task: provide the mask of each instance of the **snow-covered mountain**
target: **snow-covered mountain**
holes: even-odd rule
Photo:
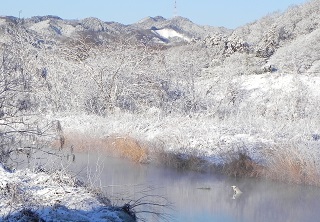
[[[137,40],[146,39],[150,42],[167,44],[181,42],[189,42],[193,39],[201,39],[211,33],[217,33],[225,34],[230,33],[230,30],[223,28],[219,28],[207,26],[200,26],[193,23],[188,19],[181,17],[175,17],[171,19],[166,19],[160,16],[152,18],[153,17],[148,17],[136,23],[129,25],[125,25],[115,22],[105,22],[93,17],[87,18],[80,20],[64,20],[56,16],[36,16],[31,18],[27,18],[19,21],[19,19],[14,17],[4,17],[0,18],[0,26],[3,26],[9,23],[18,23],[27,29],[35,32],[40,35],[50,36],[54,38],[68,38],[76,36],[80,33],[86,33],[91,36],[94,33],[102,38],[116,38],[119,36],[135,36]]]
[[[318,28],[320,22],[319,15],[319,1],[313,0],[301,6],[294,6],[290,8],[284,13],[274,13],[264,17],[256,21],[232,30],[221,27],[202,26],[194,23],[188,19],[178,16],[168,19],[160,16],[144,18],[137,22],[129,25],[125,25],[115,22],[108,22],[92,17],[79,20],[65,20],[55,16],[36,16],[20,20],[13,16],[0,17],[0,27],[4,27],[7,24],[11,23],[16,24],[18,23],[27,29],[35,32],[40,35],[45,35],[60,39],[73,37],[85,32],[88,36],[93,35],[97,36],[101,39],[106,38],[117,38],[120,36],[135,36],[137,40],[143,39],[150,42],[168,44],[180,42],[189,42],[192,40],[202,40],[209,36],[217,40],[216,36],[222,36],[224,40],[237,41],[241,40],[257,50],[260,48],[260,55],[269,57],[278,48],[282,47],[287,43],[302,35],[307,35]],[[266,51],[267,44],[274,44]],[[215,42],[216,45],[220,43]]]
[[[209,34],[214,33],[220,33],[227,34],[231,32],[228,29],[221,27],[201,26],[196,24],[189,20],[189,19],[178,16],[174,17],[171,19],[166,19],[162,17],[158,16],[159,17],[149,17],[145,18],[138,22],[133,24],[133,26],[142,29],[168,30],[173,30],[180,34],[184,36],[184,38],[192,39],[193,38],[198,39],[203,38]]]

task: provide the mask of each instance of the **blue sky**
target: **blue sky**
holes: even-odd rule
[[[26,18],[37,15],[56,15],[65,19],[81,19],[87,17],[96,17],[104,21],[114,21],[126,24],[134,23],[148,16],[155,16],[159,15],[170,19],[174,13],[174,0],[81,0],[0,0],[0,15],[9,15],[19,17],[19,10],[21,16]],[[234,28],[256,20],[266,15],[275,11],[283,11],[290,6],[307,2],[309,0],[177,0],[177,9],[178,15],[185,17],[200,25],[223,26],[229,28]]]

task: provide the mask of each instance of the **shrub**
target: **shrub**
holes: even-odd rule
[[[152,157],[157,164],[159,164],[179,170],[190,170],[194,171],[203,172],[211,170],[211,164],[195,154],[185,154],[167,151],[160,147],[156,148],[158,149],[152,151]]]
[[[245,152],[238,152],[240,153],[230,155],[228,158],[229,158],[223,166],[222,168],[222,172],[230,176],[239,177],[260,177],[264,175],[265,174],[265,170],[263,166],[258,164],[251,159]]]

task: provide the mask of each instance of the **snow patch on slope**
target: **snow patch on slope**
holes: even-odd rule
[[[312,96],[320,96],[320,90],[319,92],[320,84],[320,77],[300,75],[294,74],[264,74],[262,75],[251,75],[243,77],[242,81],[242,88],[243,88],[249,91],[252,90],[260,90],[265,92],[275,90],[281,90],[288,93],[292,92],[298,89],[298,85],[303,88],[301,89],[308,90]]]
[[[294,81],[293,81],[295,77],[292,75],[272,75],[266,74],[264,75],[253,75],[245,76],[242,81],[244,81],[243,82],[242,86],[247,90],[260,89],[263,91],[267,91],[277,89],[281,89],[285,91],[290,92],[294,90]]]
[[[189,42],[190,40],[191,42],[191,39],[172,29],[163,28],[165,29],[153,30],[152,31],[152,32],[166,39],[173,38],[177,37]]]

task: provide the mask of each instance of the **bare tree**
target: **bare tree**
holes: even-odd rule
[[[35,37],[30,34],[24,29],[19,24],[10,24],[8,31],[11,38],[3,47],[1,52],[0,75],[0,162],[5,164],[15,156],[21,154],[25,154],[28,158],[34,152],[42,148],[42,144],[45,136],[54,136],[52,129],[52,123],[42,122],[37,114],[37,108],[38,98],[34,92],[37,87],[41,87],[41,82],[39,85],[37,73],[34,64],[36,56],[36,48],[39,47]]]

